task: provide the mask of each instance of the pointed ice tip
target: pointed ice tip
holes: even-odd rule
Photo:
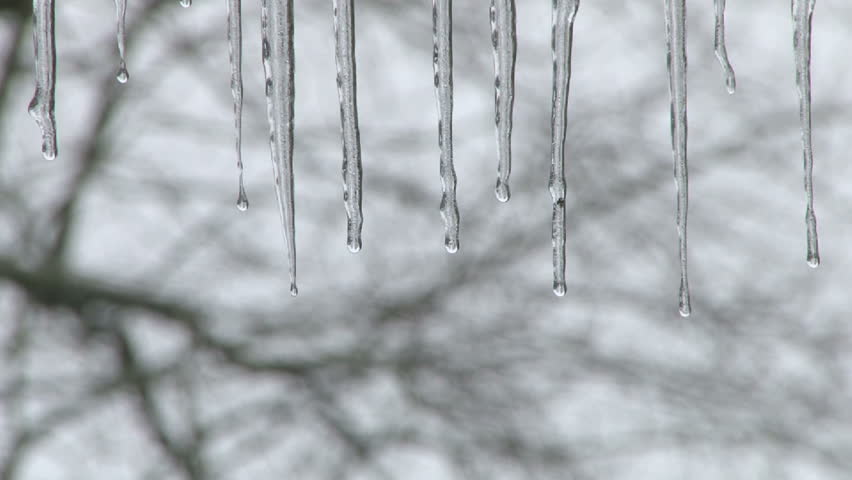
[[[362,246],[360,238],[350,238],[347,243],[348,248],[351,253],[357,253],[361,250]]]
[[[731,75],[726,78],[726,84],[727,92],[730,94],[734,94],[736,91],[736,81],[735,76]]]
[[[818,254],[813,254],[808,256],[807,262],[808,266],[815,269],[815,268],[819,267],[820,263],[820,259]]]
[[[505,203],[509,201],[511,194],[508,183],[503,182],[502,179],[498,179],[496,187],[495,192],[497,198],[499,202]]]
[[[453,253],[457,253],[459,249],[459,246],[458,241],[448,237],[446,238],[445,239],[445,248],[447,252],[453,254]]]
[[[566,286],[564,283],[560,282],[554,282],[553,289],[554,294],[558,297],[563,297],[566,293]]]
[[[292,282],[290,286],[290,294],[294,297],[298,296],[298,289],[295,282]]]
[[[119,83],[124,84],[128,82],[129,78],[129,74],[127,70],[125,65],[122,63],[119,68],[116,75],[116,79]]]
[[[238,198],[236,205],[238,210],[243,212],[247,210],[249,207],[249,202],[247,198],[244,194],[241,194]]]

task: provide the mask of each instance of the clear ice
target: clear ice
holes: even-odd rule
[[[566,189],[564,168],[565,164],[565,144],[567,125],[567,104],[570,86],[573,27],[580,0],[553,0],[552,21],[553,89],[551,128],[552,137],[551,148],[551,168],[549,182],[549,188],[553,203],[552,230],[553,258],[553,291],[558,296],[562,296],[566,293],[565,274],[565,244],[566,240],[565,221],[565,203]]]
[[[42,133],[42,154],[45,159],[52,160],[56,158],[57,152],[57,145],[55,119],[55,97],[56,61],[54,19],[55,21],[54,0],[33,0],[34,29],[33,34],[35,57],[35,74],[36,86],[34,95],[28,107],[29,114],[34,118]]]
[[[792,0],[791,9],[794,22],[794,45],[796,64],[796,82],[800,100],[800,116],[804,166],[804,184],[807,202],[805,219],[807,230],[807,264],[815,269],[820,262],[816,219],[813,206],[813,181],[812,177],[813,163],[812,129],[811,112],[811,75],[810,71],[812,16],[816,0]]]
[[[714,42],[715,54],[724,71],[727,91],[731,94],[735,93],[736,87],[736,80],[735,73],[728,58],[726,45],[725,28],[725,18],[726,0],[715,0],[715,38]]]
[[[493,48],[495,75],[495,120],[497,135],[498,157],[498,176],[495,191],[498,201],[507,202],[510,198],[509,178],[511,170],[511,145],[515,81],[515,71],[517,48],[516,19],[516,9],[515,0],[491,0],[490,15],[492,34],[491,39]]]
[[[129,74],[126,67],[125,50],[125,40],[126,36],[125,31],[125,18],[126,14],[127,0],[115,0],[116,16],[116,35],[120,61],[116,76],[117,81],[121,83],[126,83],[129,79]]]
[[[440,211],[445,227],[445,248],[450,254],[459,250],[459,214],[456,197],[456,175],[453,162],[452,116],[453,112],[452,4],[452,0],[433,0],[433,34],[434,46],[433,55],[434,77],[439,114],[440,175],[442,184],[442,196]]]
[[[267,99],[267,110],[270,129],[270,144],[273,167],[275,188],[289,257],[290,290],[292,295],[298,295],[296,280],[296,258],[294,208],[294,186],[292,164],[293,156],[295,84],[294,72],[295,60],[294,47],[293,0],[261,0],[262,57],[265,76],[265,91]]]
[[[362,169],[360,135],[358,119],[354,19],[354,0],[332,0],[334,13],[335,47],[335,54],[337,73],[337,85],[339,101],[343,142],[343,161],[342,166],[344,201],[347,218],[347,244],[350,251],[357,252],[361,249],[361,233],[363,221],[362,210]]]
[[[234,106],[235,142],[237,165],[239,172],[239,180],[237,206],[238,210],[245,211],[249,207],[249,203],[244,184],[244,168],[241,155],[241,133],[243,98],[243,87],[241,66],[242,60],[241,4],[241,0],[228,0],[228,27],[227,31],[231,74],[230,84],[232,93]]]
[[[671,130],[675,180],[677,192],[677,228],[679,240],[680,277],[679,300],[679,313],[685,317],[690,315],[691,309],[687,270],[687,228],[688,194],[687,145],[687,66],[686,43],[686,11],[685,0],[665,0],[667,44],[668,50],[667,58],[671,104]]]

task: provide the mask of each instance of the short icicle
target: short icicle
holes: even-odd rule
[[[239,173],[239,179],[237,207],[240,211],[248,210],[249,204],[244,184],[244,168],[241,155],[241,132],[243,97],[243,87],[241,66],[242,60],[241,4],[241,0],[228,0],[228,27],[227,31],[231,72],[231,79],[230,83],[234,104],[235,142],[237,165]]]
[[[567,104],[570,86],[571,70],[571,58],[574,21],[578,10],[579,0],[553,0],[552,21],[553,89],[551,128],[552,139],[551,146],[551,168],[549,182],[549,189],[553,202],[552,231],[553,261],[553,291],[558,296],[564,296],[566,292],[565,273],[566,220],[565,209],[566,186],[565,179],[565,143],[567,128]]]
[[[667,44],[668,50],[667,58],[671,104],[671,130],[675,180],[677,191],[677,228],[679,239],[680,278],[679,299],[679,313],[686,318],[691,312],[687,270],[687,228],[688,194],[687,143],[687,66],[686,43],[686,13],[685,0],[665,0]]]
[[[334,13],[335,47],[335,54],[337,73],[337,84],[340,107],[341,124],[343,141],[343,162],[342,166],[343,180],[344,203],[347,216],[347,246],[352,253],[360,251],[362,245],[361,234],[363,221],[362,210],[362,168],[359,124],[358,120],[354,18],[354,0],[332,0]]]
[[[125,48],[125,40],[126,36],[125,31],[125,18],[126,14],[127,0],[115,0],[116,16],[116,30],[117,44],[119,55],[119,67],[116,76],[116,80],[121,83],[126,83],[129,79],[129,74],[126,67]]]
[[[265,78],[265,91],[267,99],[267,110],[270,129],[270,144],[273,167],[275,188],[289,256],[290,291],[293,296],[298,294],[296,282],[296,253],[294,213],[294,186],[292,164],[293,157],[295,82],[294,74],[295,58],[293,39],[294,33],[293,0],[261,0],[262,55]]]
[[[452,0],[433,0],[433,34],[434,46],[433,55],[434,77],[439,114],[440,175],[442,184],[442,197],[440,208],[445,227],[445,248],[450,254],[459,250],[459,214],[456,197],[456,176],[453,160],[452,116],[453,112],[452,4]]]
[[[55,15],[54,0],[33,0],[33,6],[34,28],[33,33],[35,60],[35,76],[36,86],[34,95],[28,107],[29,114],[34,118],[42,133],[42,154],[45,159],[52,160],[57,157],[57,144],[55,120],[55,92],[56,70],[55,33],[54,25]]]
[[[725,75],[726,87],[729,94],[735,93],[736,89],[736,80],[735,73],[729,60],[726,46],[725,23],[725,18],[726,0],[715,0],[715,38],[714,42],[715,54],[724,71]]]
[[[511,169],[511,142],[513,123],[516,53],[517,55],[516,8],[515,0],[492,0],[490,9],[495,75],[495,120],[497,135],[498,157],[498,176],[495,191],[497,199],[502,202],[507,202],[510,198],[509,180]]]
[[[794,45],[796,64],[796,81],[800,102],[800,116],[804,166],[804,182],[807,204],[805,217],[807,229],[807,264],[813,268],[819,267],[820,261],[816,220],[813,204],[813,159],[811,105],[811,43],[812,15],[816,0],[792,0],[792,13],[795,27],[794,34]]]

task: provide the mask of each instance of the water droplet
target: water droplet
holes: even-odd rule
[[[353,238],[349,238],[347,243],[349,251],[353,253],[357,253],[361,250],[362,246],[361,239],[360,237],[355,237]]]
[[[187,8],[191,6],[192,4],[192,0],[180,0],[180,4],[183,8]]]
[[[559,282],[554,282],[553,287],[553,291],[555,295],[559,297],[563,297],[566,293],[566,287],[565,283]]]
[[[502,179],[498,178],[496,187],[495,191],[498,201],[505,203],[509,200],[511,195],[510,190],[508,183],[503,182]]]
[[[119,67],[118,71],[116,75],[116,79],[119,83],[124,84],[128,82],[129,78],[129,74],[126,68],[126,66],[123,61]]]
[[[459,249],[459,244],[457,240],[452,237],[445,237],[445,248],[448,253],[457,253]]]
[[[249,202],[246,195],[244,191],[240,191],[240,196],[239,194],[236,206],[237,205],[238,210],[242,211],[246,211],[249,207]]]
[[[291,283],[290,288],[290,294],[295,297],[298,296],[298,289],[295,283]]]
[[[820,258],[818,254],[810,254],[807,259],[807,263],[809,267],[814,268],[815,268],[819,267],[820,263]]]

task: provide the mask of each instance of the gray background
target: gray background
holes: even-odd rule
[[[852,147],[851,7],[847,0],[817,1],[813,58],[816,206],[823,264],[816,272],[805,265],[804,195],[789,2],[764,0],[728,1],[728,42],[740,90],[729,97],[713,51],[713,2],[689,1],[690,267],[694,314],[687,321],[677,315],[678,270],[662,1],[584,0],[576,22],[568,139],[568,295],[560,300],[551,293],[550,200],[548,190],[551,77],[549,1],[520,0],[512,201],[504,206],[495,200],[496,146],[493,122],[493,73],[487,1],[455,1],[456,163],[462,224],[460,253],[446,254],[440,217],[436,105],[432,85],[430,1],[360,0],[356,2],[360,114],[364,164],[364,250],[355,256],[346,249],[330,0],[296,0],[297,112],[295,162],[300,297],[289,297],[284,246],[273,194],[261,66],[258,1],[244,5],[245,75],[244,157],[251,209],[238,213],[224,1],[199,0],[187,11],[175,1],[129,0],[128,85],[114,82],[117,59],[111,1],[57,1],[59,159],[42,160],[38,130],[25,111],[33,90],[30,4],[5,0],[0,9],[0,479],[484,478],[667,479],[843,479],[852,467],[850,328],[852,266],[848,153]]]

